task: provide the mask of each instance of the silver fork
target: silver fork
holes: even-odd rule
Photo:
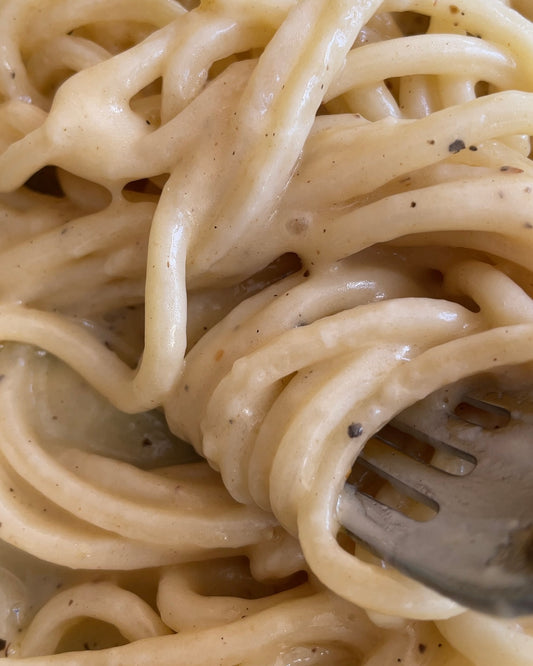
[[[351,536],[383,559],[411,577],[468,607],[491,614],[509,617],[533,613],[533,394],[525,392],[485,393],[470,393],[454,404],[441,396],[426,399],[403,413],[373,438],[374,442],[366,445],[357,462],[359,471],[349,479],[339,500],[338,513],[340,522]],[[422,505],[436,515],[427,520],[417,520],[375,498],[368,488],[368,476],[377,476],[381,483],[388,482],[396,491]],[[425,449],[439,457],[457,461],[453,473],[439,468],[419,452]]]

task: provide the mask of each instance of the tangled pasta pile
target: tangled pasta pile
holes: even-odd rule
[[[397,413],[440,388],[486,372],[502,382],[529,376],[533,354],[533,166],[529,156],[533,122],[533,16],[528,0],[299,0],[208,0],[188,5],[169,0],[0,0],[0,361],[0,632],[6,656],[41,665],[130,664],[277,664],[520,666],[533,663],[532,621],[500,621],[466,609],[400,574],[346,539],[335,512],[340,491],[365,442]],[[351,423],[362,424],[358,437],[349,437]]]

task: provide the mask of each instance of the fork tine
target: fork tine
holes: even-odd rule
[[[366,446],[358,460],[362,463],[369,466],[375,473],[389,481],[394,485],[399,485],[402,492],[416,500],[428,505],[437,512],[439,508],[439,496],[446,497],[450,491],[450,483],[459,482],[461,478],[437,469],[416,460],[401,452],[391,448],[381,454]]]
[[[412,406],[369,439],[354,466],[339,500],[337,516],[348,532],[401,571],[463,604],[475,609],[499,615],[523,615],[533,612],[533,529],[531,509],[533,502],[529,446],[533,439],[533,392],[522,392],[512,392],[508,400],[497,393],[494,406],[491,395],[468,395],[463,398],[464,406],[458,411],[437,396]],[[429,519],[417,520],[418,508],[402,504],[401,497],[396,510],[394,494],[390,507],[366,493],[382,492],[379,482],[368,470],[388,481],[400,492],[436,510],[438,514]],[[472,463],[472,469],[459,468],[454,457]],[[386,486],[380,498],[390,498]],[[442,451],[452,456],[444,455],[434,456],[435,451]],[[405,516],[403,509],[413,512]]]
[[[450,416],[446,427],[438,429],[438,436],[433,436],[404,421],[399,416],[390,423],[396,428],[401,431],[410,435],[414,438],[431,446],[433,449],[443,451],[462,459],[470,463],[475,466],[477,462],[477,456],[481,454],[485,451],[486,447],[483,442],[478,442],[477,439],[467,436],[463,438],[460,435],[469,431],[479,431],[479,427],[466,422],[460,419]],[[456,428],[450,428],[448,424],[452,421],[456,424]],[[382,437],[382,441],[386,441]]]
[[[347,483],[340,496],[337,513],[340,523],[355,537],[371,546],[378,544],[390,549],[394,547],[394,534],[399,532],[405,533],[412,527],[413,520],[401,513],[383,504],[374,498],[359,492],[354,487]]]
[[[518,390],[513,392],[491,391],[473,391],[468,394],[467,399],[473,401],[488,410],[498,410],[512,416],[518,410],[523,414],[533,415],[533,390]]]

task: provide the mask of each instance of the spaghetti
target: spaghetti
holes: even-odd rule
[[[523,666],[533,663],[532,622],[488,618],[464,608],[409,579],[347,540],[335,514],[338,496],[365,442],[398,412],[445,386],[465,386],[483,372],[505,385],[527,382],[533,359],[533,174],[529,138],[533,133],[533,18],[528,2],[413,0],[205,0],[199,4],[169,0],[0,0],[0,340],[0,632],[7,656],[33,664],[362,664]]]

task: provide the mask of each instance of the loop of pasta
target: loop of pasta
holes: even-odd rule
[[[533,661],[533,640],[527,618],[519,625],[481,617],[400,574],[362,549],[345,545],[335,509],[345,481],[364,444],[396,414],[449,384],[459,391],[481,373],[506,386],[527,381],[533,359],[533,171],[529,154],[533,112],[533,29],[527,1],[462,0],[456,4],[432,0],[205,0],[199,3],[170,0],[0,0],[0,340],[0,613],[9,655],[33,664],[151,664],[384,663],[522,666]],[[86,616],[114,626],[128,645],[108,646],[105,630],[95,629],[104,651],[48,655],[69,648],[69,627],[83,629]],[[50,590],[40,580],[53,581],[67,590]]]

